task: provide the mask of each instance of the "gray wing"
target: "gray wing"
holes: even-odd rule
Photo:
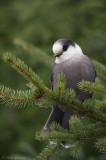
[[[50,125],[54,122],[58,123],[58,124],[62,125],[62,124],[64,113],[61,109],[60,107],[56,106],[54,106],[45,124],[43,128],[44,131],[46,131],[50,130]],[[53,77],[54,73],[52,71],[51,78],[51,89],[53,89],[53,79],[54,75]]]

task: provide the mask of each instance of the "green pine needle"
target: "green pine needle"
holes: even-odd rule
[[[71,138],[71,134],[68,132],[62,132],[56,131],[52,131],[50,132],[37,132],[35,136],[36,139],[38,140],[49,141],[53,141],[53,140],[59,143],[64,140],[68,141],[73,140]]]
[[[95,146],[98,150],[99,148],[99,151],[106,154],[106,138],[99,138],[95,144]]]
[[[97,109],[101,109],[100,110],[106,109],[106,101],[104,100],[105,101],[96,100],[95,104],[95,108]]]
[[[81,154],[82,150],[82,146],[77,142],[72,146],[74,147],[71,147],[70,151],[70,155],[74,158],[79,158],[77,157]]]
[[[13,68],[27,80],[34,85],[34,88],[37,88],[40,93],[40,97],[39,95],[35,98],[37,99],[41,99],[41,95],[51,100],[53,103],[54,105],[54,102],[66,107],[74,110],[78,112],[80,112],[91,117],[103,122],[106,122],[106,115],[101,112],[97,110],[93,110],[95,109],[93,107],[92,110],[89,110],[89,108],[83,106],[83,105],[79,100],[75,99],[75,91],[71,89],[70,90],[61,88],[62,90],[59,94],[61,95],[57,95],[56,91],[53,90],[53,91],[45,86],[44,83],[37,74],[34,73],[31,68],[24,64],[24,62],[19,59],[14,57],[14,56],[9,53],[5,53],[4,55],[3,53],[3,59],[4,61],[9,63]],[[94,83],[86,82],[82,81],[82,83],[80,83],[80,88],[82,88],[87,90],[101,92],[105,94],[106,91],[105,90],[103,86],[101,85],[98,86],[98,85]],[[4,98],[4,102],[3,103],[7,102]],[[41,106],[44,103],[38,104]],[[45,99],[43,99],[43,103],[45,101],[46,103]],[[63,77],[61,81],[64,81]],[[19,100],[17,103],[18,106],[19,102]],[[96,91],[96,87],[98,87],[97,89]],[[13,105],[13,103],[10,104]],[[24,105],[25,107],[25,102]]]
[[[50,130],[53,131],[63,132],[67,132],[67,130],[62,127],[57,123],[53,122],[50,126]]]
[[[22,108],[23,106],[23,108],[27,106],[28,108],[28,106],[33,107],[35,106],[36,102],[35,100],[38,93],[39,92],[37,92],[33,89],[34,90],[20,91],[17,90],[16,92],[14,89],[7,88],[6,86],[2,85],[0,85],[0,98],[1,104],[5,104],[3,105],[11,107],[15,107],[17,106],[18,108]]]
[[[46,148],[44,148],[44,150],[35,158],[33,159],[36,160],[47,160],[51,159],[51,158],[53,155],[56,150],[57,152],[58,146],[58,144],[55,144],[51,145],[46,146]]]
[[[54,91],[57,96],[61,99],[64,99],[68,102],[66,103],[72,102],[72,101],[75,97],[76,95],[74,90],[70,88],[71,89],[66,89],[66,80],[64,75],[63,74],[59,74],[61,75],[58,75],[57,80],[58,80],[55,86]]]
[[[69,122],[70,130],[72,131],[73,135],[76,140],[80,140],[80,139],[84,134],[85,129],[81,121],[81,119],[76,116],[72,116]]]
[[[20,39],[15,39],[14,41],[15,45],[21,48],[27,52],[31,54],[33,55],[31,56],[34,56],[39,62],[39,60],[49,67],[50,68],[51,68],[53,64],[53,60],[52,57],[51,57],[45,53],[45,52],[38,48],[33,46],[33,45],[30,44]]]
[[[8,53],[4,53],[3,55],[3,59],[4,61],[9,63],[12,68],[13,66],[13,70],[14,69],[20,74],[27,80],[30,82],[36,87],[40,90],[42,90],[42,87],[40,86],[44,86],[44,83],[43,82],[38,75],[33,72],[31,68],[27,66],[24,62],[19,59],[14,57],[12,54]]]
[[[101,84],[95,83],[90,82],[82,80],[83,81],[79,82],[79,85],[78,85],[80,89],[85,90],[83,91],[95,92],[103,94],[106,94],[106,87]]]

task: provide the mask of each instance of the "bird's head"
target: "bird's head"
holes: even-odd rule
[[[55,62],[58,63],[64,62],[65,61],[71,58],[76,58],[83,54],[81,48],[80,49],[79,45],[74,42],[70,40],[64,39],[60,39],[58,40],[53,44],[53,48],[52,48],[54,55],[56,58]]]

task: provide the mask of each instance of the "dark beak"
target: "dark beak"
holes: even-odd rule
[[[58,57],[63,54],[62,53],[62,52],[58,53],[57,53],[53,56]]]

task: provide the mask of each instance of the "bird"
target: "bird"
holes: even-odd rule
[[[51,79],[51,86],[52,90],[54,89],[57,82],[57,79],[58,75],[62,74],[65,76],[66,80],[66,88],[71,88],[75,90],[76,94],[76,99],[77,99],[82,102],[87,99],[93,98],[92,97],[92,93],[87,92],[83,92],[82,90],[78,88],[78,83],[83,80],[91,82],[95,82],[96,75],[96,71],[91,59],[86,55],[83,52],[81,48],[77,43],[72,40],[66,39],[59,39],[55,42],[54,43],[52,48],[55,59],[55,61],[52,72]],[[72,115],[73,117],[74,112],[72,109],[68,109],[64,106],[60,106],[58,103],[56,106],[54,106],[43,128],[43,131],[50,131],[50,126],[53,122],[57,123],[63,128],[67,130],[69,130],[69,121],[71,117]],[[70,148],[70,145],[66,143],[63,141],[61,144],[66,148]],[[51,145],[53,143],[57,143],[55,141],[51,141]]]

